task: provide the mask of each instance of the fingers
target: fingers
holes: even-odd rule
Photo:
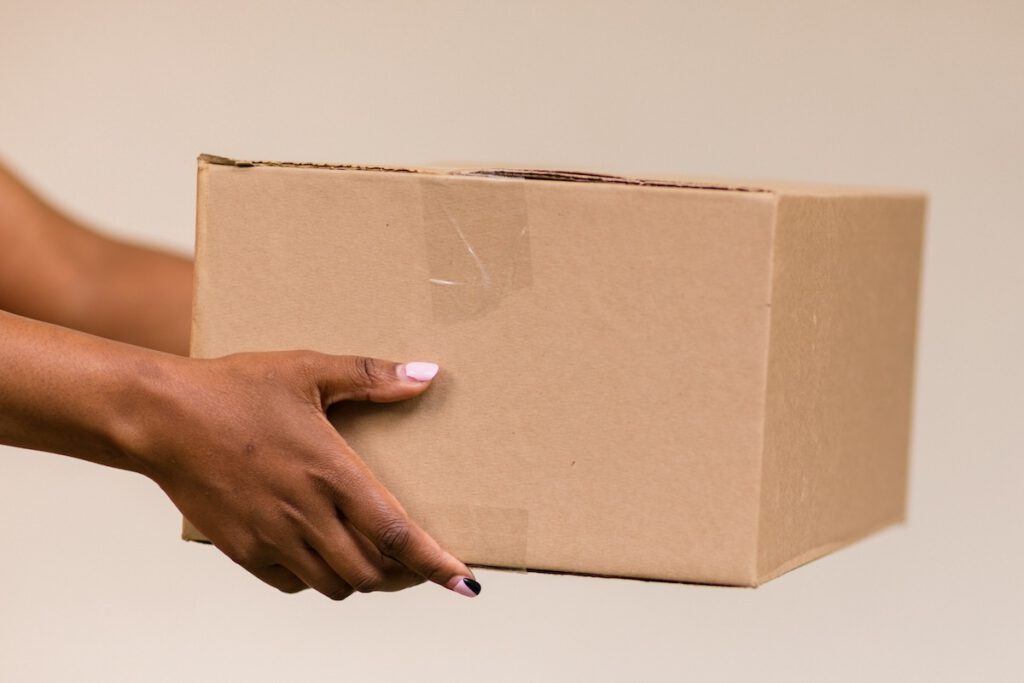
[[[315,550],[308,548],[303,548],[290,553],[286,561],[287,568],[304,583],[332,600],[339,601],[349,597],[354,591],[351,585],[338,575],[319,555]]]
[[[361,593],[398,591],[423,582],[423,578],[409,570],[398,562],[383,556],[375,546],[345,520],[335,515],[317,526],[317,537],[311,544],[330,567],[356,591]]]
[[[279,564],[264,567],[250,568],[249,571],[259,579],[283,592],[291,594],[304,590],[309,587],[292,572],[285,567]]]
[[[390,361],[358,356],[342,356],[320,355],[316,370],[316,381],[321,393],[322,401],[326,406],[342,400],[365,400],[375,402],[392,402],[408,399],[420,394],[428,388],[438,371],[438,364],[419,361],[400,364]]]
[[[316,541],[314,548],[303,548],[282,561],[296,568],[296,572],[281,564],[252,568],[248,570],[259,579],[285,593],[293,594],[314,586],[316,590],[336,600],[341,600],[355,592],[390,592],[397,591],[422,583],[423,579],[395,561],[382,556],[372,543],[344,521],[335,517],[332,532]]]
[[[419,576],[467,597],[474,597],[480,593],[481,587],[468,567],[445,550],[410,518],[400,504],[376,478],[339,435],[337,439],[342,457],[338,460],[347,464],[346,476],[336,489],[339,506],[354,528],[367,538],[383,556],[394,559]]]
[[[336,461],[341,471],[331,484],[336,494],[338,506],[354,529],[364,536],[383,557],[392,559],[423,579],[434,582],[467,597],[475,597],[482,590],[469,568],[445,550],[410,518],[398,502],[383,486],[341,437],[332,430],[341,456]],[[428,362],[397,363],[368,357],[318,355],[315,362],[316,383],[324,406],[343,400],[367,400],[375,402],[394,402],[417,396],[426,390],[438,372],[438,365]],[[316,547],[340,575],[350,577],[359,586],[373,590],[380,578],[368,575],[366,566],[353,560],[352,546],[347,548],[336,533],[334,545],[320,541]]]

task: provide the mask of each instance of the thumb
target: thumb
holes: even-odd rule
[[[337,356],[325,355],[318,369],[316,381],[321,393],[321,400],[325,406],[344,400],[365,400],[375,402],[393,402],[408,399],[423,393],[430,385],[439,369],[437,364],[421,361],[402,363],[360,356]]]

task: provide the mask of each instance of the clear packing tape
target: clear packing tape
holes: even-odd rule
[[[518,178],[468,178],[463,182],[455,183],[443,176],[424,176],[420,178],[425,244],[434,315],[438,322],[458,322],[479,317],[496,308],[504,297],[514,290],[529,287],[532,283],[530,240],[525,181]]]

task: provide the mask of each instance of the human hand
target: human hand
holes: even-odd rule
[[[213,360],[175,359],[154,385],[157,409],[137,418],[125,440],[139,467],[163,489],[184,515],[225,554],[264,582],[290,593],[310,587],[337,601],[355,592],[396,591],[429,580],[471,598],[481,591],[471,571],[417,526],[328,421],[324,412],[332,404],[342,400],[399,401],[419,395],[428,388],[438,369],[433,363],[400,364],[376,359],[298,351],[236,354]]]

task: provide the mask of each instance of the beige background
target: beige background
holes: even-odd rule
[[[0,681],[301,680],[642,680],[1011,680],[1024,662],[1022,363],[1018,355],[1024,343],[1022,190],[1024,183],[1024,4],[1011,2],[909,3],[568,3],[298,3],[0,2],[0,155],[76,214],[123,234],[189,251],[192,240],[195,156],[199,151],[258,158],[411,164],[450,160],[521,163],[625,172],[657,171],[888,184],[925,188],[933,196],[926,261],[909,523],[752,590],[480,571],[486,593],[474,602],[428,588],[334,604],[310,594],[290,598],[266,589],[211,549],[177,541],[178,515],[154,485],[136,476],[46,455],[0,448]]]

